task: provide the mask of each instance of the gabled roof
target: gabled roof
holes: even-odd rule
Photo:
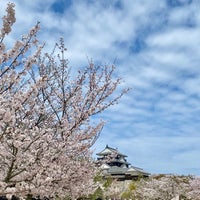
[[[95,155],[102,156],[104,156],[109,155],[113,153],[124,157],[128,157],[127,156],[121,153],[116,149],[112,148],[107,145],[106,145],[105,149]]]
[[[151,175],[149,173],[144,171],[142,168],[132,166],[126,171],[131,174],[137,174],[135,173],[143,175],[148,175],[146,176]]]

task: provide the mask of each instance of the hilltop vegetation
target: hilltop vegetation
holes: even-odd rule
[[[125,200],[129,199],[136,200],[170,200],[174,199],[189,200],[200,200],[200,177],[189,176],[167,175],[161,174],[159,175],[153,175],[148,178],[138,178],[138,180],[127,181],[123,182],[112,181],[109,179],[104,182],[96,191],[91,199],[97,199],[95,198],[106,199],[121,199]],[[110,184],[104,184],[108,182]]]

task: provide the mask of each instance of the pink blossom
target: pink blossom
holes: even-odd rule
[[[10,3],[7,9],[7,14],[3,19],[3,26],[0,37],[0,62],[3,63],[0,73],[0,185],[0,196],[6,195],[8,196],[15,195],[20,197],[24,197],[28,194],[46,196],[57,196],[64,197],[67,193],[73,200],[82,195],[87,195],[92,192],[96,186],[92,180],[97,171],[92,156],[90,148],[98,138],[104,124],[103,120],[95,123],[91,123],[92,116],[96,115],[115,103],[125,93],[123,92],[115,98],[110,97],[120,83],[120,79],[113,80],[112,75],[114,71],[114,66],[108,66],[96,67],[92,62],[84,69],[78,72],[76,76],[70,76],[70,71],[65,54],[66,49],[62,38],[56,47],[60,55],[56,55],[50,53],[42,54],[42,46],[38,46],[37,33],[39,29],[39,23],[31,29],[29,33],[23,36],[22,40],[16,41],[13,47],[5,52],[4,38],[11,32],[11,28],[15,20],[15,15],[14,4]]]

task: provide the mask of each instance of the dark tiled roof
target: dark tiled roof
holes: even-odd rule
[[[121,153],[116,149],[108,146],[107,144],[105,148],[105,149],[95,155],[101,156],[106,155],[110,155],[108,154],[114,153],[124,157],[128,157],[127,156]],[[108,152],[105,151],[108,150]]]
[[[109,163],[114,162],[123,164],[130,165],[130,163],[128,163],[128,162],[117,159],[113,159],[109,161]]]

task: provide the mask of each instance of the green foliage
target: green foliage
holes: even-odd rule
[[[93,200],[95,200],[99,198],[102,199],[104,199],[104,196],[103,191],[99,186],[92,195],[89,195],[88,199]]]
[[[133,191],[136,190],[136,185],[138,181],[134,180],[128,185],[128,189],[121,194],[121,198],[124,199],[133,199]]]
[[[121,199],[125,199],[124,200],[128,199],[132,199],[132,192],[128,190],[126,191],[124,191],[121,196]]]
[[[159,174],[155,176],[154,175],[154,179],[158,180],[166,176],[165,174]]]
[[[101,174],[99,173],[93,178],[95,179],[93,179],[95,183],[99,183],[103,182],[104,179],[103,178]]]
[[[129,187],[128,187],[130,191],[132,191],[136,189],[136,185],[135,182],[132,181],[129,185]]]
[[[32,200],[33,195],[29,194],[26,196],[26,200]]]
[[[111,177],[107,177],[109,178],[106,178],[104,183],[103,186],[105,189],[106,189],[111,186],[112,182],[113,181]]]
[[[180,195],[179,199],[182,200],[188,200],[188,199],[185,195],[181,194]]]

